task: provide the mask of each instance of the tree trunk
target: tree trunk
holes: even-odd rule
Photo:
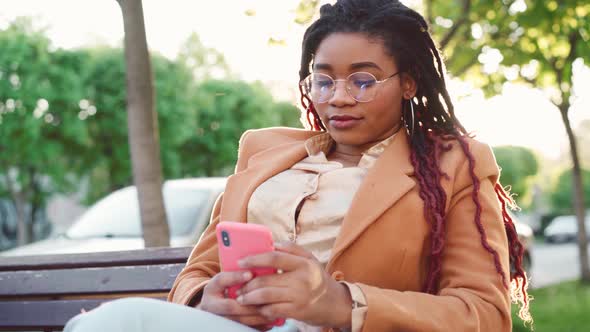
[[[162,176],[157,118],[154,108],[154,93],[152,72],[146,38],[142,5],[141,0],[118,0],[122,11],[125,37],[124,44],[126,64],[128,117],[129,138],[134,182],[137,188],[141,215],[143,235],[146,247],[163,246],[169,246],[169,234],[162,192]]]
[[[569,103],[565,99],[559,107],[563,122],[568,136],[573,166],[573,178],[574,198],[574,209],[577,217],[578,225],[578,241],[581,275],[581,281],[584,283],[590,283],[590,270],[587,247],[587,240],[585,222],[585,218],[584,195],[581,168],[578,155],[576,140],[576,138],[571,127],[568,115]]]
[[[7,189],[16,212],[16,222],[17,220],[16,234],[17,246],[21,246],[27,244],[31,242],[32,236],[27,225],[27,211],[26,206],[27,204],[26,195],[23,191],[18,189],[13,180],[11,176],[10,171],[7,166],[3,168],[5,169],[4,176],[4,181],[7,187]]]
[[[24,199],[23,194],[19,192],[19,193],[12,193],[12,199],[17,215],[17,246],[20,246],[28,244],[32,242],[32,233],[28,223],[27,222],[26,199]]]

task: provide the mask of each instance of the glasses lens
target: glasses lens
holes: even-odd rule
[[[356,100],[360,102],[365,102],[370,101],[374,98],[376,90],[377,84],[377,80],[372,74],[363,72],[357,72],[359,73],[354,73],[348,77],[347,82],[347,87],[352,97]]]
[[[322,103],[327,101],[331,98],[334,88],[335,83],[331,77],[327,75],[318,73],[312,73],[303,81],[303,85],[306,92],[314,102]]]

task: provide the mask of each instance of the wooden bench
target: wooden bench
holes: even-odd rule
[[[143,296],[165,299],[177,275],[184,266],[192,248],[151,248],[142,250],[78,254],[71,254],[13,257],[0,257],[0,331],[52,331],[61,330],[69,319],[84,310],[88,311],[103,303],[117,298],[133,296]]]

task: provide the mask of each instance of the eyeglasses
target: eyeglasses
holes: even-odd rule
[[[377,80],[375,76],[367,72],[354,72],[345,79],[334,79],[328,75],[320,73],[312,73],[299,83],[303,88],[305,93],[310,96],[311,100],[316,103],[326,103],[334,96],[336,88],[336,82],[342,81],[346,83],[346,91],[352,98],[358,102],[371,102],[375,97],[380,83],[382,83],[399,74],[399,71],[382,80]]]

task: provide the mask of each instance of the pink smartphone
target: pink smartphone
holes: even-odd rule
[[[220,263],[222,271],[247,271],[238,266],[239,260],[248,256],[274,251],[274,246],[271,231],[265,226],[257,224],[251,224],[238,222],[222,221],[216,227],[216,231]],[[254,277],[276,273],[276,269],[272,268],[256,268],[250,270]],[[236,293],[243,285],[243,283],[228,288],[227,292],[229,297],[234,299],[238,297]],[[284,324],[285,319],[278,319],[273,322],[272,326],[280,326]]]

